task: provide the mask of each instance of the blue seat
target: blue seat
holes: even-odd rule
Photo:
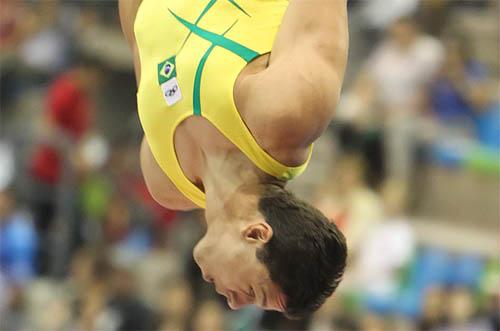
[[[484,271],[484,261],[480,257],[472,255],[460,255],[455,261],[452,274],[450,281],[450,285],[457,286],[463,286],[473,288],[478,288],[482,275]]]

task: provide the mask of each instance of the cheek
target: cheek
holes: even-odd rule
[[[231,274],[233,274],[233,278],[240,279],[248,277],[250,275],[255,273],[258,267],[257,259],[254,256],[255,252],[250,249],[247,250],[238,252],[231,260],[230,266],[229,270],[232,270]]]

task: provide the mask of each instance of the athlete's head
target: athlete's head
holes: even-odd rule
[[[339,284],[346,264],[347,250],[344,236],[324,215],[315,208],[300,200],[280,186],[274,185],[266,185],[258,202],[258,212],[249,217],[245,217],[225,223],[215,221],[209,226],[206,234],[195,248],[194,257],[201,269],[205,280],[214,282],[217,292],[226,296],[230,307],[235,309],[248,304],[255,304],[263,308],[281,311],[290,317],[302,317],[314,312],[333,292]]]

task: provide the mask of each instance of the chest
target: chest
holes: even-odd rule
[[[209,154],[233,153],[239,149],[212,123],[202,116],[190,116],[182,121],[177,127],[174,134],[174,144],[179,162],[189,178],[194,181],[203,173],[204,157]],[[265,70],[269,55],[264,55],[247,64],[241,71],[235,81],[232,93],[236,110],[249,130],[254,134],[254,138],[260,143],[265,143],[265,137],[260,137],[253,133],[257,132],[251,122],[247,121],[247,117],[252,116],[252,110],[251,103],[247,103],[247,91],[249,88],[249,83],[244,83],[247,77],[254,74]]]
[[[183,121],[176,129],[174,135],[174,146],[176,153],[177,159],[187,178],[196,183],[201,183],[201,179],[205,170],[205,162],[207,155],[219,154],[223,154],[237,151],[237,147],[233,144],[218,130],[208,121],[202,117],[192,116]]]

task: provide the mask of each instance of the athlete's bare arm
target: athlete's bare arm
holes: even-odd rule
[[[145,137],[144,137],[141,145],[140,158],[142,173],[149,191],[153,197],[158,203],[166,208],[174,210],[188,210],[198,208],[194,204],[183,195],[179,191],[158,165],[153,156]],[[137,84],[139,84],[141,71],[139,57],[134,32],[134,23],[138,8],[142,0],[119,0],[119,11],[122,30],[133,54],[134,69],[136,77]]]
[[[260,121],[259,125],[248,123],[249,127],[255,127],[264,132],[256,132],[256,136],[273,137],[277,145],[283,148],[301,149],[307,154],[307,147],[321,135],[332,119],[339,96],[346,66],[348,45],[347,0],[291,0],[276,38],[271,54],[269,68],[250,77],[243,83],[249,94],[245,97],[246,107],[257,110],[259,116],[247,118],[250,120]],[[262,117],[268,118],[263,126]]]
[[[132,52],[133,58],[134,68],[136,79],[136,83],[139,84],[140,78],[140,65],[138,51],[136,44],[135,36],[134,31],[134,23],[138,8],[142,0],[119,0],[119,13],[122,30]]]

